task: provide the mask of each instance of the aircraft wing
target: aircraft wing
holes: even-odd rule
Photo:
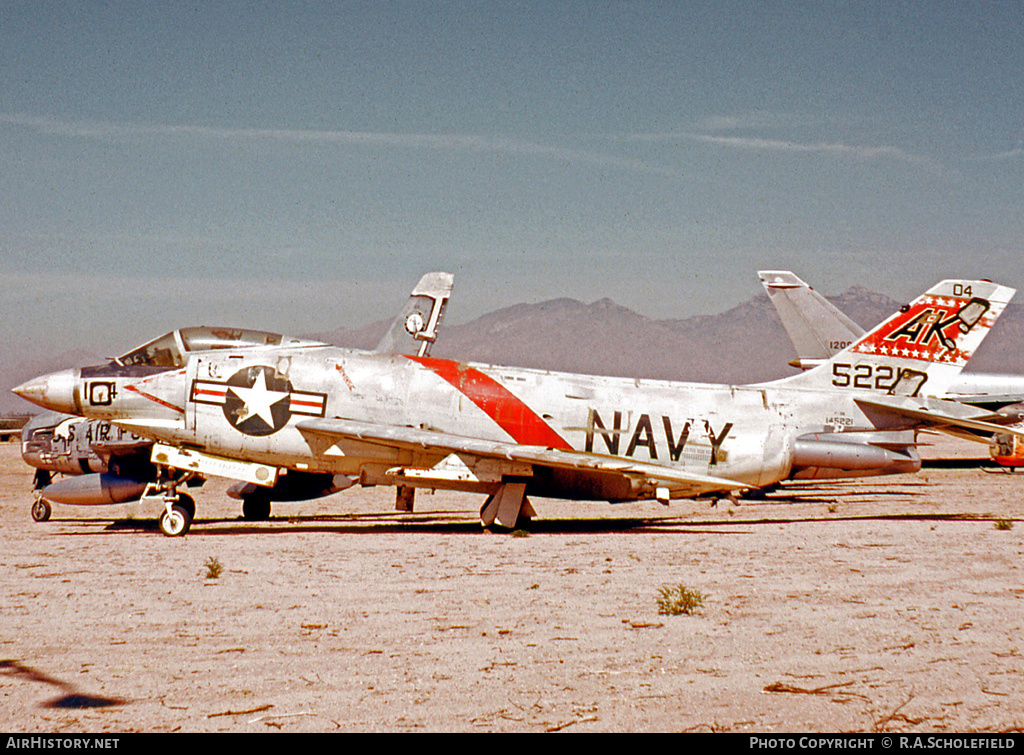
[[[854,400],[863,408],[914,420],[919,424],[960,437],[965,437],[982,442],[988,442],[991,436],[997,434],[1011,434],[1024,440],[1024,427],[999,424],[1007,421],[1005,416],[987,411],[980,411],[975,407],[948,400],[892,396],[878,396],[870,398],[858,398]],[[964,431],[971,431],[971,435],[965,435]],[[982,437],[973,434],[982,433]]]
[[[353,440],[399,449],[454,454],[465,462],[466,458],[508,462],[514,464],[619,474],[641,482],[648,481],[656,487],[664,487],[681,497],[695,497],[716,492],[748,488],[752,486],[722,478],[692,473],[676,468],[584,452],[485,440],[416,428],[386,425],[343,419],[312,419],[299,422],[297,426],[300,431],[332,441]]]

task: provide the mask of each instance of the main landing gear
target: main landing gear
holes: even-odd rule
[[[242,497],[242,511],[243,519],[247,521],[265,521],[270,519],[271,511],[271,501],[268,495],[261,491],[247,495]]]

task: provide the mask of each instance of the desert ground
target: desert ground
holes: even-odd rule
[[[138,504],[94,508],[55,506],[52,520],[37,524],[29,517],[31,474],[14,442],[0,446],[1,587],[0,718],[9,732],[644,731],[1020,731],[1024,724],[1024,503],[1024,478],[983,472],[962,458],[985,456],[985,447],[938,439],[923,455],[947,460],[913,475],[809,485],[795,485],[733,505],[691,501],[615,505],[534,499],[539,516],[526,537],[483,533],[478,522],[479,496],[418,493],[415,513],[395,513],[392,489],[353,489],[313,503],[276,504],[271,522],[245,523],[222,481],[213,480],[197,493],[197,518],[186,538],[164,538],[155,525],[155,510]],[[703,606],[691,615],[659,614],[659,590],[681,585],[704,594]],[[218,578],[207,576],[211,559],[224,567]]]

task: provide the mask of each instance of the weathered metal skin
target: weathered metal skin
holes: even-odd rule
[[[345,475],[365,485],[382,484],[472,490],[493,494],[505,486],[523,483],[528,494],[590,500],[664,499],[776,483],[794,474],[813,478],[913,471],[920,465],[913,447],[913,429],[930,424],[968,428],[987,427],[987,412],[928,397],[944,395],[1014,291],[985,281],[945,281],[818,368],[781,381],[744,387],[581,375],[433,359],[426,356],[365,352],[325,346],[212,352],[195,355],[185,367],[144,374],[114,365],[100,371],[68,371],[38,379],[22,391],[168,444],[213,455],[306,472]]]
[[[785,422],[776,405],[792,406],[778,389],[707,385],[588,376],[376,354],[326,347],[296,352],[276,361],[242,352],[196,357],[186,370],[169,370],[141,379],[109,370],[101,377],[78,377],[74,401],[92,416],[110,420],[154,439],[215,454],[289,467],[304,462],[309,470],[374,478],[397,465],[431,467],[448,454],[408,451],[348,440],[326,447],[297,428],[297,414],[278,431],[258,436],[239,431],[225,414],[223,405],[194,401],[193,386],[254,370],[270,369],[301,391],[325,394],[327,415],[402,427],[425,427],[444,433],[489,440],[556,447],[679,466],[756,486],[770,484],[788,476],[792,451]],[[618,475],[561,470],[534,479],[529,489],[537,495],[604,500],[626,500],[644,496]],[[100,399],[100,404],[88,405],[90,393]]]
[[[921,468],[921,458],[908,439],[908,447],[901,450],[892,450],[869,444],[837,441],[829,438],[827,434],[818,434],[811,436],[803,436],[794,443],[793,470],[792,477],[800,479],[817,479],[841,477],[853,477],[916,472]]]
[[[276,363],[290,350],[326,345],[318,342],[274,333],[226,327],[197,326],[173,330],[99,366],[62,371],[18,385],[14,392],[42,406],[57,409],[28,423],[23,434],[23,459],[36,468],[32,517],[40,522],[49,519],[52,502],[77,505],[108,505],[144,497],[160,497],[168,511],[160,523],[166,534],[185,534],[195,509],[190,497],[181,498],[177,485],[198,486],[205,478],[194,466],[201,465],[211,474],[235,476],[242,480],[227,492],[243,501],[243,515],[248,519],[268,519],[271,501],[305,500],[328,495],[355,484],[349,476],[264,467],[226,459],[205,458],[182,447],[154,448],[155,434],[139,438],[104,419],[87,419],[76,415],[88,413],[93,417],[114,417],[150,430],[154,424],[179,425],[187,397],[176,397],[176,383],[192,356],[206,352],[245,351],[265,353]],[[455,276],[436,271],[422,276],[396,319],[373,353],[427,356],[437,336]],[[314,405],[321,414],[325,402],[304,403],[301,394],[293,394],[298,413]],[[398,498],[411,511],[413,488],[403,487]],[[244,411],[233,393],[234,411]],[[53,474],[72,476],[54,483]],[[263,480],[259,485],[249,482],[250,475]],[[244,395],[245,385],[232,389]],[[270,413],[282,416],[279,407]]]
[[[131,451],[139,445],[139,438],[117,426],[103,420],[92,420],[55,412],[49,412],[37,416],[28,422],[22,430],[21,446],[23,459],[32,466],[40,470],[67,475],[78,475],[108,472],[108,462],[96,449],[124,449]]]
[[[838,403],[835,395],[776,387],[713,386],[659,381],[600,378],[541,371],[377,355],[322,347],[271,364],[261,355],[229,354],[197,358],[188,370],[167,371],[141,380],[107,373],[101,394],[114,394],[109,403],[86,407],[90,413],[169,444],[187,446],[218,455],[287,467],[306,463],[306,470],[358,476],[366,482],[387,482],[387,470],[397,466],[432,467],[448,454],[409,451],[346,439],[330,446],[301,432],[294,416],[278,432],[251,436],[233,426],[220,405],[197,402],[188,395],[196,380],[272,367],[297,389],[326,395],[326,415],[404,427],[426,427],[444,433],[540,446],[537,440],[553,441],[552,446],[673,465],[759,487],[778,482],[790,474],[797,435],[830,429],[829,420],[839,413],[861,429],[875,427],[850,396]],[[527,490],[535,495],[598,500],[627,500],[654,495],[652,488],[632,486],[621,475],[571,470],[554,470],[533,476]],[[466,394],[481,375],[493,381],[472,395],[482,403],[491,400],[491,415]],[[95,379],[81,378],[75,391],[78,396],[97,391]],[[469,485],[464,488],[488,491],[494,484]],[[445,372],[459,381],[454,385],[437,373]]]
[[[332,391],[339,401],[331,409],[341,416],[388,424],[425,426],[439,431],[485,439],[562,448],[687,467],[705,474],[712,467],[717,475],[754,485],[786,473],[788,466],[785,458],[773,459],[768,469],[764,462],[764,444],[775,415],[766,408],[762,391],[739,388],[719,388],[670,382],[601,378],[481,365],[464,365],[436,360],[419,363],[393,361],[382,374],[380,367],[355,354],[345,357],[354,385],[367,384],[368,392]],[[587,473],[552,474],[548,494],[571,497],[581,495]],[[594,480],[588,484],[597,488],[591,495],[601,498],[629,498],[638,496],[613,484],[614,491]],[[728,450],[723,452],[723,431],[728,435]],[[582,387],[588,398],[576,398]],[[480,375],[493,381],[481,385]],[[443,372],[455,382],[439,377]]]

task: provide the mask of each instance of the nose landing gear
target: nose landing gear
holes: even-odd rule
[[[37,522],[45,522],[50,518],[52,511],[51,507],[48,501],[41,497],[38,497],[33,503],[31,507],[31,515],[33,520]]]
[[[170,477],[162,469],[158,481],[149,483],[146,487],[141,500],[154,500],[162,502],[165,508],[159,520],[159,526],[164,535],[171,537],[184,536],[189,530],[195,515],[196,508],[194,499],[189,495],[177,492],[177,487],[195,476],[190,472],[179,478]]]

